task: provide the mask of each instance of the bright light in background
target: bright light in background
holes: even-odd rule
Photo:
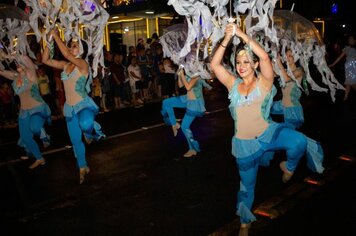
[[[342,28],[346,28],[346,24],[342,24],[342,26],[341,24]]]
[[[149,14],[154,14],[154,12],[152,11],[147,11],[144,13]]]
[[[332,3],[331,10],[332,15],[333,14],[337,14],[338,12],[338,5],[339,4],[335,3],[333,5]]]

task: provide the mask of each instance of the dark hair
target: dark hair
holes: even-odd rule
[[[347,40],[346,45],[351,47],[356,48],[356,47],[355,43],[354,45],[349,45],[349,38],[352,37],[355,41],[356,39],[355,34],[348,34],[346,38],[346,42]]]
[[[37,70],[44,70],[45,71],[46,70],[46,66],[43,64],[42,64],[38,66]]]
[[[121,56],[119,55],[123,56],[124,56],[123,52],[119,51],[117,51],[113,53],[113,57],[115,57],[117,55]]]
[[[128,59],[128,65],[130,65],[132,61],[132,59],[136,58],[136,56],[130,56]]]
[[[154,39],[159,39],[158,34],[157,33],[153,33],[151,38]]]

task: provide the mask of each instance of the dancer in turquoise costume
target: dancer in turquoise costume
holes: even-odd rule
[[[240,216],[241,225],[240,230],[240,235],[247,235],[251,222],[257,220],[251,211],[254,199],[254,192],[259,165],[268,165],[273,156],[273,152],[277,150],[286,150],[287,160],[280,163],[280,167],[283,173],[282,178],[283,182],[287,182],[293,175],[299,162],[306,152],[308,167],[316,172],[322,173],[324,169],[322,165],[323,157],[323,152],[320,145],[316,142],[308,138],[300,132],[296,131],[287,124],[279,124],[269,119],[270,115],[270,111],[276,90],[273,84],[274,77],[273,68],[269,56],[259,44],[247,35],[235,24],[230,23],[226,26],[224,38],[218,47],[211,61],[211,69],[222,84],[228,89],[229,93],[230,104],[229,108],[235,123],[235,133],[232,139],[232,153],[235,157],[241,181],[237,199],[236,214]],[[239,78],[237,78],[232,74],[223,66],[222,61],[226,48],[235,34],[239,37],[246,43],[245,48],[236,52],[236,68]],[[259,66],[260,69],[257,77],[256,70]],[[258,61],[254,59],[254,54],[258,57]]]
[[[302,94],[301,88],[303,84],[303,76],[304,74],[302,69],[296,66],[293,55],[291,50],[286,50],[286,61],[288,65],[294,76],[295,80],[290,77],[284,67],[279,56],[277,59],[277,64],[281,73],[281,78],[282,100],[277,101],[273,102],[271,110],[271,114],[276,114],[283,115],[285,122],[291,125],[295,128],[299,128],[304,122],[303,108],[300,102],[300,98]]]
[[[20,98],[20,108],[18,120],[20,137],[18,143],[18,145],[24,148],[28,156],[21,158],[26,159],[33,156],[36,160],[36,161],[28,167],[32,169],[45,164],[45,160],[42,156],[40,149],[33,137],[35,136],[39,136],[45,147],[49,146],[50,142],[50,138],[43,127],[46,122],[50,125],[51,113],[49,108],[40,95],[37,81],[36,66],[28,56],[19,56],[16,58],[17,72],[8,70],[0,70],[0,74],[6,78],[13,81],[12,84],[14,91]]]
[[[206,110],[205,105],[203,94],[203,87],[204,87],[210,90],[211,86],[204,80],[200,78],[199,74],[195,74],[190,76],[186,74],[184,69],[180,68],[178,71],[178,87],[185,87],[188,93],[185,95],[163,99],[161,114],[162,113],[164,120],[167,125],[172,126],[174,136],[176,136],[178,132],[179,128],[181,128],[184,134],[188,144],[189,149],[184,155],[184,157],[191,157],[196,156],[200,149],[198,141],[194,139],[190,126],[196,117],[200,117],[203,116]],[[182,121],[181,125],[177,122],[175,117],[174,108],[186,108],[186,112]]]
[[[84,138],[88,144],[93,140],[97,140],[105,136],[102,132],[99,124],[94,120],[95,116],[98,112],[98,107],[88,94],[90,90],[91,76],[90,68],[85,59],[87,51],[83,42],[83,52],[80,56],[80,45],[78,40],[72,38],[68,43],[69,48],[64,44],[58,35],[58,31],[52,30],[51,35],[58,46],[62,54],[67,60],[56,60],[50,59],[48,46],[45,48],[42,59],[43,63],[55,68],[63,70],[61,76],[64,86],[66,101],[64,107],[64,115],[66,119],[67,127],[70,138],[73,145],[74,154],[79,168],[80,184],[84,181],[85,175],[89,173],[89,168],[86,161],[85,152],[85,146],[82,140],[82,134],[84,134]]]

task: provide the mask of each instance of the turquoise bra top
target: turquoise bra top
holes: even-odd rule
[[[44,101],[41,95],[40,94],[39,88],[37,84],[34,83],[31,87],[31,94],[32,98],[33,98],[37,101],[43,103],[44,103]]]
[[[202,98],[203,98],[203,86],[208,87],[210,87],[210,85],[206,85],[206,82],[201,79],[199,79],[196,83],[194,87],[193,86],[192,90],[194,94],[197,99]],[[191,77],[187,75],[186,74],[186,79],[188,83],[191,79]]]
[[[256,86],[251,92],[251,93],[246,96],[245,95],[241,95],[238,90],[238,86],[242,81],[242,79],[238,78],[234,83],[233,87],[229,93],[228,97],[230,101],[229,109],[232,116],[235,121],[237,119],[236,108],[236,107],[243,106],[247,106],[251,104],[255,99],[257,99],[262,96],[262,94],[259,85]],[[270,110],[271,107],[273,102],[273,98],[276,93],[276,89],[273,85],[271,91],[267,94],[263,101],[261,105],[261,113],[263,117],[265,120],[269,120]]]
[[[300,102],[299,101],[302,94],[302,92],[299,88],[297,84],[296,83],[293,87],[293,88],[290,95],[291,96],[291,100],[294,105],[300,105]]]
[[[28,81],[27,77],[24,77],[22,80],[22,84],[19,86],[17,85],[18,79],[17,77],[14,81],[13,79],[12,86],[15,93],[16,94],[18,95],[22,93],[28,88],[29,84],[29,79]]]
[[[19,95],[23,93],[29,89],[30,91],[31,97],[35,100],[41,103],[45,102],[44,101],[41,96],[39,90],[37,83],[32,83],[32,86],[31,84],[27,77],[24,77],[22,81],[22,82],[21,86],[17,86],[17,83],[18,79],[16,79],[12,82],[12,86],[14,90],[15,94]],[[30,89],[29,87],[30,85]]]
[[[87,97],[88,96],[87,92],[88,94],[88,85],[86,76],[82,75],[77,79],[75,87],[75,91],[83,98]],[[74,78],[79,71],[76,66],[71,73],[68,74],[63,70],[61,74],[61,80],[64,81]],[[90,90],[89,91],[90,93]]]

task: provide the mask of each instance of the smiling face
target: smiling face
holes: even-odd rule
[[[257,66],[257,63],[254,63],[245,50],[242,50],[238,52],[236,59],[236,69],[240,77],[243,78],[250,77],[248,76],[254,75],[254,70]]]

